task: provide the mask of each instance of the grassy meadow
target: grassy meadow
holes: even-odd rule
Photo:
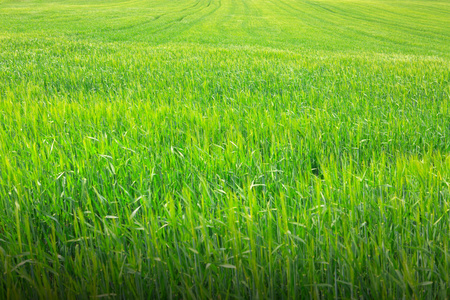
[[[446,0],[129,0],[0,0],[0,299],[449,299],[450,293],[450,3]]]

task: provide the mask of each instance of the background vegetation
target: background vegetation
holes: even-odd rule
[[[0,0],[0,298],[79,299],[107,297],[128,299],[205,298],[302,298],[442,298],[450,298],[450,124],[449,103],[450,5],[448,1],[317,0],[101,1]]]

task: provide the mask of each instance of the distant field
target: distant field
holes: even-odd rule
[[[0,299],[320,299],[449,299],[450,291],[450,1],[315,0],[129,1],[0,1]]]

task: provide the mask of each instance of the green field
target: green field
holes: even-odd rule
[[[450,4],[449,0],[156,0],[106,1],[0,0],[0,299],[390,299],[449,299],[450,295]]]

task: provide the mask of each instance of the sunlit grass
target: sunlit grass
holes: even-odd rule
[[[0,298],[80,299],[102,297],[130,299],[231,298],[381,298],[449,298],[450,285],[450,183],[449,44],[448,3],[440,2],[289,1],[277,3],[256,1],[96,2],[0,2]],[[383,42],[378,37],[389,34]]]

